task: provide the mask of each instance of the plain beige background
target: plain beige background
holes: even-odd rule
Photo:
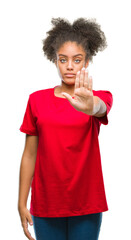
[[[90,0],[75,2],[77,1],[63,1],[21,0],[23,1],[15,0],[10,1],[5,0],[0,3],[0,68],[0,77],[1,81],[0,88],[0,120],[1,152],[0,183],[0,205],[1,211],[0,224],[1,228],[0,235],[1,239],[17,239],[22,240],[26,239],[22,229],[20,220],[17,209],[18,189],[19,168],[25,140],[25,134],[20,132],[19,128],[22,123],[23,118],[29,94],[37,90],[48,88],[60,84],[60,80],[56,70],[55,65],[47,60],[42,51],[42,39],[46,37],[46,33],[51,27],[51,17],[62,17],[67,18],[71,22],[78,17],[95,18],[105,33],[108,42],[108,46],[103,52],[99,52],[94,58],[93,63],[89,65],[89,73],[93,78],[93,89],[98,90],[108,90],[112,92],[114,99],[113,106],[108,116],[109,122],[107,126],[102,125],[99,136],[104,180],[107,199],[109,210],[103,214],[100,236],[100,240],[130,239],[131,193],[130,195],[131,171],[130,136],[131,132],[130,121],[130,88],[131,76],[130,72],[131,46],[131,40],[130,23],[131,21],[129,0],[121,1]],[[29,226],[29,229],[34,237],[33,227]],[[28,209],[30,204],[30,196],[29,194],[28,205]]]

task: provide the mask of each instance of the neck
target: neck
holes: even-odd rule
[[[70,85],[68,85],[62,82],[60,86],[59,84],[59,93],[64,92],[68,93],[69,95],[74,96],[74,91],[75,85],[74,84]]]

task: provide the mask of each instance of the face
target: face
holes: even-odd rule
[[[89,63],[89,59],[86,63],[85,60],[86,54],[82,46],[77,44],[76,42],[72,42],[68,41],[70,42],[65,42],[59,49],[56,54],[57,54],[57,59],[55,63],[58,71],[58,73],[62,81],[66,82],[65,83],[70,85],[75,84],[76,75],[78,71],[82,69],[82,67],[87,67]]]

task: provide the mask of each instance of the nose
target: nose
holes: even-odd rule
[[[71,60],[70,59],[67,63],[67,70],[73,70],[73,64]]]

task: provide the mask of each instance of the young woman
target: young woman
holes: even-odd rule
[[[51,240],[97,240],[99,236],[102,219],[102,213],[108,210],[104,186],[98,137],[101,124],[108,125],[108,114],[112,106],[113,100],[111,92],[103,90],[93,90],[92,79],[89,75],[88,68],[89,63],[99,50],[101,51],[107,46],[105,36],[98,23],[94,20],[80,18],[76,20],[71,25],[67,20],[60,18],[53,18],[52,21],[53,26],[48,35],[43,41],[43,50],[48,59],[56,65],[61,80],[61,84],[51,88],[39,90],[30,94],[20,131],[26,133],[26,137],[25,146],[21,162],[20,171],[18,208],[24,233],[28,239],[33,240],[28,230],[28,223],[33,224],[36,237],[37,240],[42,240],[46,239]],[[31,195],[30,212],[27,208],[27,200],[30,187],[31,185]]]

